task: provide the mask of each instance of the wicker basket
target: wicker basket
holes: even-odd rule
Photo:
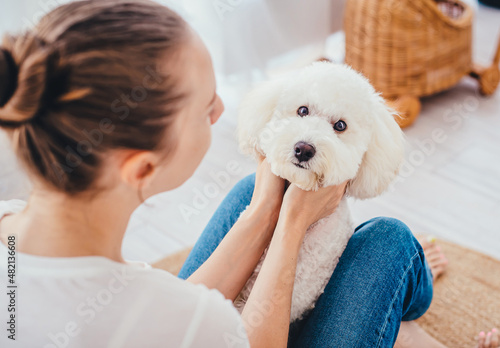
[[[346,42],[346,63],[367,76],[376,89],[380,91],[386,99],[390,100],[402,116],[398,121],[402,127],[409,125],[416,119],[420,110],[419,97],[429,95],[446,89],[454,85],[465,75],[470,75],[479,79],[481,92],[486,95],[494,93],[500,79],[499,67],[500,53],[500,41],[493,64],[488,68],[475,67],[472,63],[472,29],[473,9],[458,0],[347,0],[344,16],[344,26]]]

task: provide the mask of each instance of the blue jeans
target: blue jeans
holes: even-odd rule
[[[422,248],[405,224],[395,219],[382,217],[369,220],[357,227],[344,252],[324,292],[319,298],[314,309],[307,314],[305,318],[290,325],[288,347],[314,348],[335,347],[347,348],[352,347],[392,347],[397,337],[401,321],[411,321],[423,315],[430,305],[432,297],[432,275],[425,259]],[[250,175],[239,182],[222,202],[195,245],[179,274],[179,278],[186,279],[209,257],[236,221],[251,199],[255,182],[255,175]]]

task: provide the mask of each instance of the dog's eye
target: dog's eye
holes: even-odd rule
[[[346,130],[347,126],[345,122],[341,120],[339,120],[339,121],[335,123],[333,127],[335,131],[340,132],[342,132]]]
[[[303,117],[308,115],[309,113],[309,111],[307,107],[306,106],[302,106],[298,108],[297,113],[299,116]]]

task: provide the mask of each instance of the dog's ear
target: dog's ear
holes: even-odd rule
[[[245,154],[249,154],[255,156],[264,155],[259,143],[259,134],[273,115],[278,99],[283,90],[285,83],[285,78],[281,78],[265,82],[259,85],[248,93],[243,99],[240,105],[238,115],[238,126],[237,131],[240,150]]]
[[[404,136],[402,131],[394,119],[395,111],[388,107],[382,97],[377,96],[373,115],[374,119],[372,137],[357,174],[355,178],[349,183],[347,191],[348,195],[360,199],[364,199],[374,197],[385,191],[397,175],[404,158]]]

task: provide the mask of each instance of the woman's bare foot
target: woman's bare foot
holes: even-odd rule
[[[446,348],[445,346],[431,336],[414,321],[401,323],[400,329],[394,348]],[[421,243],[427,261],[430,266],[434,281],[447,269],[448,262],[438,245],[436,245],[434,238],[428,238],[427,240]]]
[[[434,238],[431,237],[425,241],[421,243],[427,261],[431,269],[431,272],[433,275],[435,281],[446,269],[448,265],[448,261],[442,251],[439,245],[436,244]]]
[[[393,348],[448,348],[442,344],[431,336],[419,326],[416,322],[412,321],[402,322],[400,328],[396,342]]]
[[[497,329],[493,329],[487,333],[483,332],[480,333],[478,337],[478,343],[476,347],[477,348],[496,348],[500,347],[500,340],[499,333]]]
[[[448,348],[436,340],[421,328],[418,324],[413,321],[408,322],[402,322],[401,324],[399,333],[394,348]],[[500,348],[500,334],[497,329],[493,329],[487,333],[481,332],[478,337],[478,344],[473,348]]]
[[[445,348],[447,347],[435,339],[425,331],[414,321],[402,322],[400,328],[398,336],[394,348]],[[439,246],[435,244],[435,239],[432,237],[421,243],[426,258],[432,273],[435,280],[445,271],[448,265],[448,261]],[[475,348],[500,348],[500,334],[497,329],[492,329],[489,333],[482,332],[478,334],[478,343]]]

